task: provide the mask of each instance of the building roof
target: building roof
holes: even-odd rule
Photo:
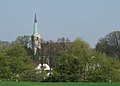
[[[43,66],[44,70],[48,70],[49,71],[50,70],[50,66],[47,64],[43,64]],[[37,70],[41,70],[42,64],[40,64],[34,69]]]
[[[35,15],[34,22],[37,22],[37,17],[35,12]]]

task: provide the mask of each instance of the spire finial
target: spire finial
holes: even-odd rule
[[[35,14],[36,12],[36,7],[35,9]]]

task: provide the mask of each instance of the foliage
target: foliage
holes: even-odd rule
[[[87,81],[98,82],[111,82],[120,81],[120,73],[119,75],[120,71],[119,73],[120,66],[120,62],[118,61],[114,58],[109,57],[104,54],[98,52],[94,52],[92,55],[92,56],[89,60],[87,66]]]
[[[56,76],[60,79],[57,80],[62,81],[83,81],[84,75],[85,70],[84,70],[86,62],[85,63],[87,56],[88,58],[88,53],[87,53],[89,50],[90,49],[88,45],[84,42],[78,39],[76,39],[73,43],[69,45],[68,49],[61,53],[59,59],[58,66],[57,64],[56,69],[55,78]]]
[[[115,57],[119,59],[120,59],[120,52],[119,54],[120,50],[120,31],[114,31],[110,33],[103,38],[100,39],[96,46],[96,50],[104,53],[108,55],[108,56]]]
[[[0,53],[0,80],[16,81],[34,81],[39,78],[35,77],[39,75],[36,75],[35,67],[26,50],[22,45],[17,43],[16,45],[15,43],[8,46],[10,47],[6,48],[5,49],[5,50]],[[27,80],[26,78],[27,76]]]
[[[49,64],[51,68],[54,68],[57,62],[59,52],[60,52],[66,49],[66,46],[70,44],[70,42],[68,38],[63,38],[65,37],[61,38],[60,38],[55,42],[51,40],[47,41],[42,41],[41,46],[41,53],[40,54],[42,58],[43,56],[43,63],[45,63]]]
[[[30,36],[26,35],[22,36],[18,36],[15,41],[15,43],[17,43],[21,44],[25,47],[31,47],[31,41]]]
[[[54,82],[55,81],[64,81],[71,82],[69,81],[76,82],[80,81],[87,82],[105,82],[118,81],[120,80],[119,71],[120,67],[119,62],[112,58],[108,58],[105,54],[99,53],[95,51],[94,51],[90,48],[88,44],[83,41],[79,39],[76,39],[72,44],[68,46],[68,49],[61,53],[59,57],[59,61],[57,65],[54,73],[52,78]]]
[[[90,46],[84,41],[78,38],[73,42],[70,42],[69,39],[61,38],[62,39],[59,38],[57,42],[51,41],[43,41],[43,39],[41,45],[40,57],[42,57],[43,63],[45,63],[49,64],[52,69],[52,74],[48,77],[49,78],[45,77],[46,73],[45,71],[40,72],[42,73],[37,73],[35,70],[35,66],[32,60],[32,49],[26,46],[31,43],[30,42],[29,36],[19,36],[13,43],[5,42],[0,42],[0,81],[32,81],[36,82],[45,81],[49,81],[68,82],[115,82],[120,81],[120,62],[115,59],[116,58],[112,58],[109,56],[114,56],[118,58],[119,58],[119,40],[119,32],[115,32],[109,34],[98,43],[96,47],[96,51],[90,48]],[[97,51],[102,51],[100,52]],[[105,54],[102,53],[104,52]]]

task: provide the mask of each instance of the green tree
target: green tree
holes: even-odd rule
[[[91,57],[88,62],[86,68],[87,70],[86,75],[87,73],[86,77],[87,75],[86,79],[87,81],[98,82],[109,82],[120,81],[120,73],[119,75],[120,71],[119,73],[120,65],[119,61],[118,61],[114,58],[109,57],[104,54],[94,51]]]
[[[72,44],[68,45],[68,48],[64,51],[60,53],[59,60],[54,72],[53,76],[51,77],[53,81],[69,81],[76,82],[80,81],[87,82],[103,82],[118,81],[120,80],[119,71],[120,67],[119,63],[116,59],[112,58],[109,57],[104,54],[100,53],[97,52],[91,49],[87,43],[79,39],[76,39]],[[116,76],[117,75],[119,76]]]
[[[11,76],[11,71],[9,65],[9,61],[8,60],[3,53],[0,53],[0,80],[9,80]]]
[[[33,53],[31,40],[31,36],[27,35],[23,35],[25,36],[18,36],[14,42],[13,40],[13,44],[18,44],[19,46],[19,44],[23,46],[25,48],[27,52],[31,57],[32,58],[33,57]]]
[[[22,75],[26,75],[24,73],[24,71],[27,71],[34,70],[34,64],[33,64],[31,59],[30,58],[30,57],[27,52],[25,48],[20,44],[10,44],[12,45],[8,45],[10,46],[4,49],[6,50],[2,51],[2,53],[0,55],[0,60],[1,58],[0,63],[0,75],[1,73],[0,78],[2,80],[13,80],[13,81],[21,79],[20,79]]]
[[[5,51],[7,56],[12,57],[17,57],[21,56],[25,57],[23,56],[28,56],[26,49],[20,44],[16,43],[18,44],[11,44]]]
[[[71,44],[67,46],[69,47],[63,52],[61,52],[59,59],[59,61],[57,65],[55,71],[56,69],[55,74],[55,76],[58,77],[58,81],[84,81],[85,75],[85,67],[87,63],[87,58],[89,55],[90,54],[86,52],[89,52],[90,48],[88,44],[87,43],[83,41],[78,38]]]
[[[24,46],[25,47],[31,47],[31,38],[30,40],[31,37],[27,35],[23,35],[25,36],[18,36],[14,42],[17,43],[18,43]]]
[[[119,59],[120,59],[120,52],[119,54],[120,50],[120,31],[114,31],[110,33],[103,38],[101,38],[97,44],[95,49],[98,51],[102,52],[108,55],[108,56],[115,57]]]

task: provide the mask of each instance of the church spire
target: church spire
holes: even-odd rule
[[[37,55],[37,52],[40,52],[38,50],[42,49],[41,48],[41,37],[38,31],[38,27],[37,18],[36,12],[35,11],[34,20],[34,25],[32,39],[32,47],[34,51],[34,55]]]
[[[38,29],[37,20],[37,16],[35,11],[34,22],[34,27],[33,34],[38,33]]]
[[[35,15],[34,22],[38,23],[37,22],[37,18],[36,13],[35,11]]]

